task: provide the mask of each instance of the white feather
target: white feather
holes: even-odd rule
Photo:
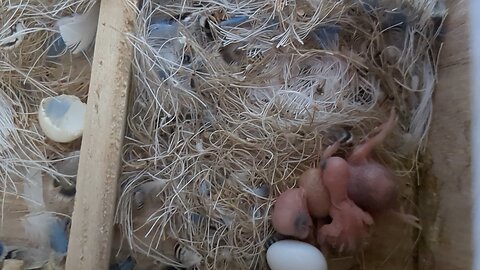
[[[435,86],[434,71],[432,65],[429,63],[425,63],[423,69],[423,77],[421,89],[419,103],[417,107],[413,113],[410,125],[409,132],[411,134],[414,141],[418,142],[418,145],[423,151],[426,146],[426,142],[429,128],[431,123],[431,116],[433,108],[432,97]]]
[[[18,259],[25,260],[25,255],[31,262],[28,264],[32,265],[32,269],[37,269],[51,259],[50,264],[59,261],[61,261],[66,254],[67,241],[63,231],[58,231],[59,229],[63,230],[62,226],[64,225],[61,220],[52,213],[48,212],[44,212],[40,213],[28,214],[22,223],[24,227],[26,237],[30,240],[28,241],[36,247],[34,248],[29,248],[26,255],[18,254]]]
[[[91,9],[84,14],[78,14],[68,17],[61,18],[57,21],[56,25],[60,32],[60,34],[67,47],[71,50],[72,54],[76,54],[80,53],[85,50],[91,45],[94,40],[96,33],[99,14],[99,3],[96,3]]]
[[[204,149],[203,143],[202,141],[198,141],[195,146],[195,147],[197,151],[197,152],[201,153],[205,152],[205,147]]]
[[[230,179],[235,180],[233,181],[238,181],[239,183],[246,184],[250,178],[250,176],[249,172],[245,171],[235,171],[230,174]]]
[[[29,168],[26,177],[24,184],[24,190],[23,194],[30,213],[37,213],[45,210],[45,205],[43,197],[43,182],[41,170],[37,168]]]
[[[10,35],[9,35],[5,37],[0,37],[0,48],[6,50],[11,50],[17,48],[23,40],[26,33],[25,32],[25,26],[22,22],[18,22],[18,23],[11,27],[10,31]]]
[[[214,210],[216,210],[224,224],[228,227],[232,226],[234,219],[235,212],[234,214],[232,210],[231,210],[223,208],[218,206],[214,206]]]
[[[26,216],[22,223],[24,227],[25,233],[28,239],[37,246],[41,248],[50,248],[50,238],[49,236],[50,228],[55,221],[56,223],[56,217],[50,213],[44,212],[42,213],[37,213],[31,214]]]
[[[203,197],[209,197],[211,193],[211,185],[209,181],[207,180],[203,180],[200,184],[198,188],[198,193]]]
[[[33,248],[13,246],[8,246],[8,252],[11,252],[12,259],[21,260],[24,262],[23,269],[27,270],[28,269],[39,269],[45,265],[48,261],[50,250],[43,248]]]
[[[177,259],[186,267],[188,268],[196,266],[201,263],[201,262],[203,258],[197,251],[190,247],[184,246],[178,243],[175,247],[175,251]]]
[[[149,195],[150,196],[155,196],[163,190],[167,183],[167,181],[158,178],[156,179],[152,179],[154,180],[145,183],[141,185],[141,189],[145,191],[145,193]]]
[[[29,168],[24,181],[24,188],[23,193],[25,201],[30,213],[26,215],[24,220],[21,221],[24,228],[26,238],[30,240],[28,241],[36,247],[34,248],[22,248],[17,251],[14,259],[20,259],[25,261],[24,269],[37,269],[43,266],[48,261],[51,249],[52,229],[54,223],[59,222],[58,218],[52,213],[46,211],[45,203],[43,193],[43,182],[42,171],[38,168]]]
[[[36,168],[29,168],[26,177],[24,184],[24,198],[29,210],[30,214],[26,215],[24,220],[22,222],[27,238],[33,243],[40,247],[45,248],[49,247],[50,243],[49,233],[49,229],[52,223],[56,221],[56,218],[53,214],[45,212],[45,204],[43,194],[43,177],[40,169]]]
[[[11,252],[12,259],[16,259],[24,261],[23,269],[37,269],[45,265],[48,260],[50,249],[49,227],[55,219],[54,215],[49,213],[44,213],[45,209],[45,204],[43,196],[43,182],[42,171],[38,168],[28,168],[25,176],[23,194],[24,200],[30,212],[22,222],[27,239],[37,247],[31,248],[11,246],[6,247],[7,252]]]
[[[264,108],[271,106],[287,114],[291,114],[297,118],[304,118],[310,119],[315,108],[318,114],[322,114],[322,111],[326,111],[329,107],[338,102],[341,96],[341,91],[349,85],[348,63],[338,57],[326,55],[325,56],[305,59],[295,59],[295,64],[292,64],[292,59],[284,56],[278,56],[272,60],[272,64],[267,67],[268,71],[265,73],[272,74],[272,78],[261,88],[253,88],[248,90],[249,96],[253,102]],[[322,90],[320,94],[319,89]]]

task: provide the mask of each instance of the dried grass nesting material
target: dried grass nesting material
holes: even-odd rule
[[[96,1],[4,1],[1,8],[2,14],[0,33],[0,45],[15,41],[15,45],[7,46],[0,46],[0,78],[1,99],[9,104],[4,108],[14,115],[10,120],[13,128],[9,136],[4,140],[11,143],[10,153],[5,153],[4,157],[10,156],[1,164],[9,164],[11,168],[0,173],[3,182],[15,175],[19,178],[26,173],[25,168],[36,167],[40,168],[46,173],[61,178],[52,165],[52,160],[61,159],[69,153],[79,149],[79,142],[68,144],[59,144],[46,139],[43,132],[39,126],[36,114],[42,99],[63,94],[72,94],[86,101],[90,72],[90,62],[92,55],[92,48],[75,55],[70,50],[61,55],[52,56],[47,54],[54,42],[53,38],[59,31],[57,22],[63,18],[85,12],[93,7]],[[17,188],[3,190],[11,192]],[[23,25],[20,29],[16,25]]]
[[[381,161],[394,170],[404,186],[405,207],[410,208],[413,191],[407,186],[417,180],[414,173],[425,146],[432,113],[431,97],[435,86],[442,25],[446,14],[435,1],[353,1],[159,1],[143,1],[137,12],[135,30],[130,39],[135,49],[132,97],[129,102],[128,123],[123,159],[122,188],[116,218],[121,225],[129,247],[165,264],[188,267],[195,265],[202,269],[266,269],[264,246],[273,233],[268,217],[275,197],[287,188],[294,186],[299,175],[318,160],[334,131],[343,128],[351,130],[354,145],[386,118],[390,107],[394,105],[400,117],[400,124],[384,148],[376,151]],[[402,251],[407,258],[414,249],[410,246]],[[191,254],[188,258],[180,257],[178,249]],[[351,149],[347,146],[341,150],[345,153]]]
[[[62,237],[45,240],[45,231],[52,229],[58,219],[64,219],[72,214],[74,187],[80,140],[65,144],[53,142],[46,137],[38,122],[37,115],[42,99],[63,94],[76,96],[86,102],[90,73],[90,64],[93,54],[91,26],[86,27],[84,15],[96,9],[96,1],[78,0],[57,1],[51,0],[13,0],[0,2],[0,192],[2,192],[2,229],[4,219],[12,218],[13,214],[8,212],[9,206],[4,204],[7,195],[21,196],[29,210],[23,218],[26,236],[31,241],[18,254],[26,265],[43,265],[45,260],[53,264],[49,248],[54,249],[64,249]],[[80,40],[73,41],[64,28],[83,25],[75,37]],[[96,22],[94,16],[89,16],[89,25]],[[31,222],[37,215],[45,218]],[[88,37],[83,36],[84,31],[89,32]],[[62,250],[60,257],[65,257]],[[52,226],[46,226],[50,221]],[[87,38],[85,42],[78,42]]]

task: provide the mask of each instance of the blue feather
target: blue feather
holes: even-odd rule
[[[266,185],[261,185],[260,187],[252,188],[251,190],[256,196],[263,197],[268,197],[270,188]]]
[[[49,42],[48,43],[48,47],[47,56],[53,58],[61,56],[67,52],[67,47],[60,33],[55,33],[51,38]]]
[[[109,268],[109,270],[133,270],[136,264],[136,263],[132,257],[130,255],[125,261],[111,265]]]
[[[228,19],[222,21],[218,24],[222,27],[233,27],[238,26],[243,23],[247,21],[249,18],[249,16],[235,16]]]
[[[382,21],[382,29],[387,29],[393,27],[398,27],[403,30],[405,30],[407,26],[408,19],[407,15],[403,12],[399,11],[393,11],[395,12],[391,12],[387,13],[386,19]]]
[[[148,33],[149,43],[154,47],[160,49],[160,48],[164,49],[168,48],[174,44],[165,44],[169,40],[178,37],[179,33],[178,26],[178,22],[157,17],[153,17],[150,21],[148,29]],[[164,80],[170,76],[170,72],[157,64],[153,67],[155,72],[160,80]]]
[[[173,38],[177,36],[178,36],[178,23],[174,21],[167,20],[156,17],[153,17],[150,22],[148,29],[148,34],[150,38],[156,38],[165,40]]]
[[[4,251],[6,251],[4,246],[2,242],[0,242],[0,261],[2,261],[4,256]]]
[[[197,213],[191,213],[190,216],[191,220],[194,224],[198,226],[199,224],[200,226],[205,219],[206,219],[206,217],[201,215]]]
[[[335,25],[322,25],[313,30],[313,37],[318,43],[321,49],[333,49],[334,45],[338,43],[340,27]]]
[[[160,80],[164,80],[168,78],[169,77],[171,76],[163,69],[157,66],[155,66],[155,68],[157,75]]]
[[[56,252],[62,254],[66,254],[68,246],[68,237],[66,231],[66,225],[64,221],[58,219],[54,219],[56,220],[51,224],[49,232],[50,244],[51,248]]]
[[[366,12],[370,13],[374,11],[376,9],[380,7],[378,1],[376,0],[365,0],[363,1],[359,1],[362,6]]]

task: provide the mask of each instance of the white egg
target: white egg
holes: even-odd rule
[[[64,143],[70,142],[81,137],[83,132],[86,109],[86,104],[80,101],[78,97],[71,95],[62,95],[54,97],[49,97],[42,100],[39,108],[38,117],[40,126],[47,137],[52,140],[57,142]]]
[[[267,261],[271,270],[290,270],[294,269],[311,270],[327,270],[327,263],[325,258],[321,252],[315,247],[309,244],[300,241],[292,240],[283,240],[275,243],[268,248],[267,253]]]

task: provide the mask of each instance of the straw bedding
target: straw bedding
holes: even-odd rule
[[[266,269],[265,247],[273,233],[269,219],[275,197],[284,190],[294,186],[299,174],[317,162],[324,148],[332,142],[339,130],[346,129],[352,133],[354,145],[386,119],[392,105],[400,117],[399,125],[384,147],[376,152],[381,162],[394,169],[403,188],[404,208],[414,209],[414,186],[421,181],[416,174],[425,147],[432,110],[432,95],[436,79],[436,67],[442,32],[441,27],[445,13],[435,1],[146,1],[138,8],[134,33],[129,37],[135,49],[133,84],[123,158],[122,189],[116,218],[130,247],[164,264],[186,266],[174,251],[181,247],[200,262],[201,269]],[[387,248],[387,253],[403,252],[402,258],[410,256],[414,249],[409,238],[405,248]],[[348,153],[352,147],[344,146],[339,155]],[[365,264],[359,256],[359,265]],[[391,254],[384,254],[387,261]]]
[[[126,33],[134,48],[133,77],[129,103],[116,221],[121,229],[124,249],[131,249],[133,254],[142,254],[159,264],[186,266],[178,256],[180,250],[202,269],[267,269],[265,251],[273,233],[269,218],[276,196],[296,184],[299,175],[318,161],[323,149],[331,144],[341,130],[348,130],[353,136],[352,145],[344,145],[338,154],[345,155],[387,117],[391,106],[396,108],[400,123],[384,146],[376,151],[379,161],[394,170],[403,192],[402,205],[408,211],[415,211],[415,186],[422,183],[417,174],[425,149],[432,111],[432,96],[436,81],[438,57],[441,46],[442,26],[446,13],[442,4],[432,0],[412,1],[352,0],[338,1],[236,0],[177,1],[145,0],[133,7],[137,15],[133,33]],[[63,160],[78,162],[79,141],[67,144],[58,144],[46,139],[38,125],[36,114],[42,98],[63,93],[76,95],[86,102],[93,47],[78,55],[67,54],[53,59],[46,56],[56,20],[63,16],[84,12],[93,6],[93,1],[21,1],[3,1],[0,45],[10,40],[11,28],[22,22],[23,40],[13,47],[0,49],[0,183],[3,196],[22,195],[22,185],[33,171],[42,171],[46,211],[70,216],[73,200],[58,194],[58,186],[74,185],[75,175],[66,176],[56,165]],[[401,253],[400,258],[411,257],[414,247],[410,238],[402,249],[392,245],[382,255],[387,262],[393,253]],[[355,264],[361,268],[375,251],[368,249],[356,257]],[[417,236],[402,224],[390,225],[399,226],[404,234]],[[2,209],[2,219],[9,216]],[[332,256],[331,261],[343,258]]]

